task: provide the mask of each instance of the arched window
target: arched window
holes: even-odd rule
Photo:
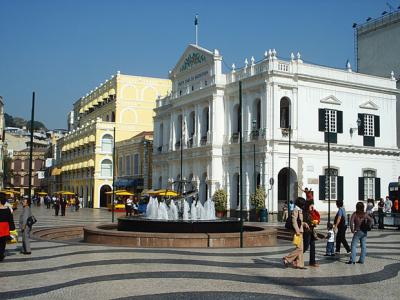
[[[104,159],[101,163],[101,176],[104,177],[112,177],[112,161],[109,159]]]
[[[158,151],[160,152],[162,151],[163,143],[163,141],[164,127],[163,123],[161,123],[159,129],[159,136],[158,147]]]
[[[255,130],[259,130],[261,127],[261,101],[258,97],[257,99],[255,99],[253,106],[253,116],[252,121],[255,121]]]
[[[193,144],[193,137],[195,133],[195,113],[196,112],[192,111],[189,116],[189,120],[188,129],[189,137],[188,144],[190,148]]]
[[[106,121],[109,122],[109,115],[107,113],[106,117]]]
[[[291,126],[290,117],[290,99],[286,97],[283,97],[280,102],[280,128],[289,128],[290,124]]]
[[[209,128],[209,108],[207,107],[205,108],[204,108],[202,113],[201,130],[201,145],[205,145],[207,141],[207,135]]]
[[[161,189],[162,187],[162,177],[161,175],[158,179],[158,188]]]
[[[241,125],[239,113],[239,104],[235,105],[233,109],[232,124],[232,133],[235,134],[235,133],[239,133],[240,129],[241,129]]]
[[[175,146],[179,148],[181,143],[182,127],[182,115],[179,115],[177,119],[177,123],[175,125],[176,131],[175,129],[176,136],[175,138],[176,142]]]
[[[115,113],[116,112],[112,111],[111,116],[111,122],[115,122]]]
[[[102,152],[111,153],[112,153],[113,147],[113,137],[109,134],[105,134],[102,138],[101,142],[101,146]]]

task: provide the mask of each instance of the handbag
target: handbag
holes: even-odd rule
[[[300,246],[301,240],[302,239],[300,234],[298,235],[299,234],[294,234],[292,243],[298,248]]]
[[[27,222],[27,226],[30,228],[32,228],[32,227],[37,221],[37,220],[32,214],[29,218],[28,216]]]

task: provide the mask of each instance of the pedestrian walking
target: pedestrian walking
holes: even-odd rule
[[[292,264],[294,268],[301,269],[306,269],[304,266],[303,242],[303,213],[302,211],[304,207],[305,202],[305,198],[298,197],[295,202],[295,207],[291,213],[292,225],[295,232],[294,239],[294,243],[296,240],[296,249],[290,253],[286,256],[282,258],[282,260],[285,266]]]
[[[282,213],[283,211],[282,218],[282,222],[286,222],[286,221],[288,217],[288,206],[286,202],[284,202],[282,206]]]
[[[384,229],[384,206],[385,206],[384,202],[382,198],[380,198],[380,201],[378,203],[378,228],[380,229]]]
[[[79,211],[80,205],[80,201],[78,197],[77,197],[75,201],[75,211]]]
[[[54,205],[53,203],[55,211],[55,216],[58,216],[59,215],[60,205],[60,198],[58,197],[53,197],[54,201]]]
[[[314,267],[319,267],[319,264],[316,263],[315,256],[315,247],[316,235],[315,228],[317,223],[313,222],[312,213],[314,206],[313,200],[307,200],[304,205],[303,214],[304,229],[303,236],[303,254],[310,248],[310,253],[309,266]]]
[[[126,212],[126,216],[128,216],[128,213],[131,217],[132,216],[133,202],[133,200],[131,196],[130,195],[128,199],[126,199],[125,208]]]
[[[367,202],[366,212],[371,216],[372,219],[373,217],[374,223],[375,224],[377,224],[376,219],[374,215],[374,200],[372,199],[368,199]]]
[[[385,214],[393,212],[392,211],[392,202],[389,197],[390,196],[386,196],[386,199],[384,203],[384,212]]]
[[[15,226],[12,213],[10,209],[6,206],[5,205],[7,201],[6,196],[2,193],[0,193],[0,262],[4,260],[5,254],[6,243],[10,236],[10,230],[15,230]]]
[[[350,228],[353,235],[351,246],[351,257],[347,264],[355,264],[356,260],[357,248],[358,241],[361,245],[361,254],[359,260],[356,262],[362,264],[365,262],[366,254],[366,246],[367,232],[369,231],[372,224],[373,220],[364,210],[364,203],[359,201],[356,205],[356,211],[352,215],[350,221]]]
[[[334,222],[334,227],[337,231],[336,236],[336,249],[335,253],[340,255],[340,249],[342,243],[345,248],[348,254],[351,250],[348,244],[345,236],[347,228],[346,212],[343,206],[343,200],[336,200],[336,205],[338,209],[338,211],[335,217]]]
[[[327,226],[327,232],[326,237],[327,241],[326,250],[326,254],[323,256],[334,256],[334,248],[335,234],[333,229],[333,225],[332,223],[328,223]]]
[[[27,255],[31,254],[30,241],[30,236],[31,228],[27,225],[28,218],[32,216],[30,204],[30,200],[26,198],[24,198],[22,203],[23,205],[23,210],[21,214],[19,219],[19,223],[20,229],[22,233],[22,248],[21,253]]]
[[[66,198],[61,196],[60,199],[61,215],[61,216],[65,216],[65,212],[67,203]]]

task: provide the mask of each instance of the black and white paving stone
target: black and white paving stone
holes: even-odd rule
[[[324,258],[325,241],[317,242],[317,257],[320,267],[304,270],[284,269],[280,259],[293,248],[289,242],[280,242],[277,247],[237,249],[139,249],[121,247],[90,245],[78,242],[55,242],[39,240],[32,240],[32,256],[19,254],[18,245],[7,245],[8,255],[0,265],[0,299],[197,299],[400,299],[400,231],[390,229],[370,231],[367,242],[367,259],[365,264],[347,265],[348,255],[344,254],[334,258]],[[37,227],[68,226],[111,222],[111,213],[104,210],[81,209],[78,213],[67,211],[67,217],[53,216],[53,211],[33,207],[33,212],[38,220]],[[305,253],[306,263],[308,263],[308,253]],[[19,216],[17,210],[15,217],[16,222]],[[350,233],[347,238],[350,243]]]

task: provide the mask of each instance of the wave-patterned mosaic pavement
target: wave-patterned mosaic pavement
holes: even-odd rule
[[[269,248],[236,249],[135,249],[120,247],[89,245],[77,242],[53,242],[38,240],[32,241],[32,256],[26,256],[19,253],[16,245],[8,246],[8,256],[0,265],[0,299],[201,299],[379,299],[398,299],[400,294],[399,284],[400,256],[400,231],[388,229],[381,231],[373,231],[369,233],[367,247],[368,253],[365,265],[347,265],[348,256],[344,254],[334,258],[323,258],[325,243],[320,241],[317,246],[317,258],[321,267],[304,270],[284,269],[280,259],[293,247],[287,242],[280,242],[278,246]],[[106,211],[85,209],[78,212],[68,212],[65,218],[52,216],[51,212],[42,208],[33,208],[33,213],[39,218],[38,227],[79,225],[110,221],[110,213]]]

